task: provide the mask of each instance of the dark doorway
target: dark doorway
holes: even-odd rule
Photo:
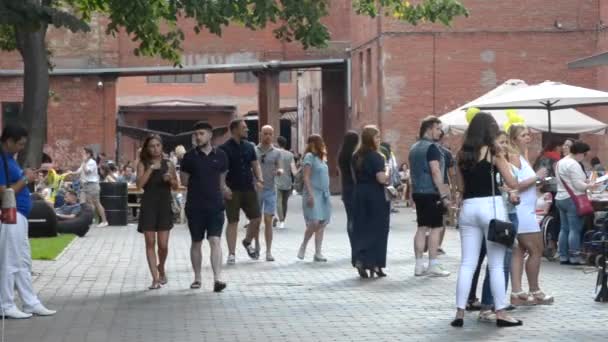
[[[245,121],[248,127],[249,131],[248,136],[248,140],[256,145],[259,144],[259,119],[246,119]],[[291,128],[292,124],[291,120],[287,119],[280,119],[280,133],[279,135],[284,137],[287,141],[287,149],[290,150],[291,148],[291,141],[292,135]]]
[[[147,120],[147,128],[152,130],[169,133],[175,135],[182,133],[191,131],[194,124],[199,120]],[[169,153],[174,150],[179,145],[183,145],[188,151],[192,146],[192,139],[190,135],[177,137],[168,141],[163,141],[163,148],[166,153]]]

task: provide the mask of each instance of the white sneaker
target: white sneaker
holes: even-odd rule
[[[55,315],[57,311],[48,309],[41,304],[39,304],[30,310],[24,310],[26,313],[31,314],[38,316],[50,316]]]
[[[107,221],[103,222],[102,222],[96,226],[99,228],[107,227],[109,225]]]
[[[26,319],[32,317],[32,314],[23,312],[16,307],[14,305],[13,307],[9,309],[4,311],[4,316],[5,318],[16,319]],[[1,310],[0,312],[0,316],[2,314]]]
[[[429,276],[436,277],[446,277],[450,275],[451,273],[443,268],[440,264],[436,264],[434,265],[429,267],[428,271],[429,275]]]
[[[227,265],[234,265],[236,263],[236,259],[234,254],[233,256],[232,254],[228,256],[227,261]]]
[[[415,276],[423,276],[427,274],[427,270],[424,265],[425,264],[419,264],[421,265],[416,265],[415,270]]]
[[[278,229],[285,229],[285,223],[284,221],[280,221],[278,225]]]

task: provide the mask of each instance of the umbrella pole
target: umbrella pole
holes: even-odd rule
[[[549,106],[547,106],[548,122],[548,128],[549,138],[551,138],[552,129],[551,114],[551,107]]]

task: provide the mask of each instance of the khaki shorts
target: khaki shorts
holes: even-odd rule
[[[100,187],[99,183],[93,182],[87,182],[89,183],[84,183],[81,189],[80,194],[80,201],[86,203],[86,202],[90,202],[99,201],[100,199]]]
[[[228,223],[235,223],[239,221],[240,211],[242,209],[248,219],[251,220],[256,219],[261,217],[258,195],[255,191],[240,192],[236,191],[232,193],[232,199],[225,202],[226,214]]]

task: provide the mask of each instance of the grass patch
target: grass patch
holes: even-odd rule
[[[70,243],[70,242],[76,238],[76,235],[72,234],[61,234],[56,237],[46,238],[29,238],[30,242],[31,248],[32,259],[37,260],[54,260]]]

